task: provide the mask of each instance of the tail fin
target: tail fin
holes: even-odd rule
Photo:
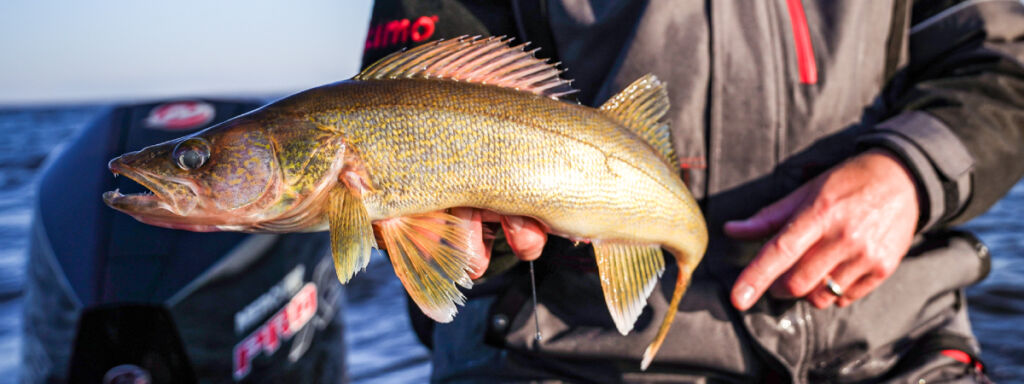
[[[668,332],[676,314],[680,302],[688,286],[693,269],[688,267],[683,258],[676,257],[678,268],[678,272],[676,284],[665,316],[654,339],[644,352],[643,358],[641,364],[641,370],[646,370],[649,366],[666,338]]]

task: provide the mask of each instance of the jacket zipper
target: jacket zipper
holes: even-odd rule
[[[813,48],[810,37],[807,21],[801,0],[786,0],[791,24],[798,66],[800,83],[805,84],[816,84],[817,80],[817,70]]]

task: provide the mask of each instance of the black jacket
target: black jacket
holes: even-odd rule
[[[971,242],[939,236],[948,227],[981,214],[1004,195],[1024,173],[1024,8],[1016,0],[934,1],[648,1],[377,1],[363,58],[366,65],[395,50],[422,42],[467,34],[508,35],[539,44],[543,54],[562,62],[585,104],[596,106],[644,73],[653,73],[669,83],[673,140],[685,181],[702,204],[711,236],[710,250],[685,299],[654,370],[687,367],[735,378],[759,378],[769,371],[783,372],[795,381],[828,379],[855,380],[886,375],[906,355],[913,338],[946,327],[971,339],[958,289],[983,277],[983,264]],[[877,291],[847,309],[813,310],[807,303],[767,299],[740,315],[728,303],[728,286],[761,245],[727,239],[720,230],[725,221],[747,217],[829,168],[869,147],[884,147],[898,154],[915,175],[921,206],[919,228],[921,239],[896,273]],[[548,278],[538,286],[543,326],[551,336],[541,343],[532,342],[532,308],[508,298],[520,283],[515,269],[497,282],[489,314],[513,318],[509,329],[486,328],[490,343],[522,354],[520,358],[556,377],[579,369],[559,368],[557,358],[630,362],[622,365],[588,366],[597,373],[584,379],[623,377],[655,330],[642,319],[628,337],[618,335],[601,309],[599,284],[586,267],[573,269],[564,260],[586,259],[587,253],[554,238],[539,266]],[[662,318],[669,283],[650,298],[653,319]],[[436,379],[452,377],[435,371]],[[450,335],[452,325],[439,331]]]

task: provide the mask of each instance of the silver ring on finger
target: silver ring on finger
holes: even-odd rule
[[[842,297],[844,292],[841,286],[837,283],[830,277],[826,277],[824,283],[830,293],[831,293],[837,297]]]

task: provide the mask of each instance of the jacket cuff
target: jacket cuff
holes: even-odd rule
[[[975,161],[958,137],[941,121],[925,112],[912,111],[900,114],[878,125],[873,131],[858,139],[858,147],[880,147],[894,152],[904,163],[914,176],[917,188],[920,207],[920,217],[918,225],[918,232],[925,232],[938,223],[944,222],[961,210],[971,195],[971,172]]]

